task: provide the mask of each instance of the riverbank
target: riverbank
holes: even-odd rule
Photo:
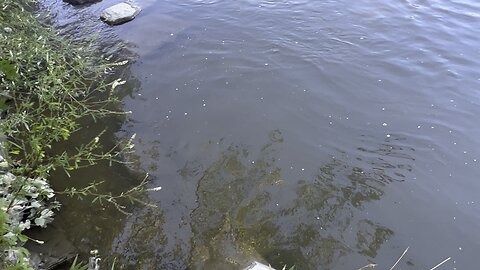
[[[121,210],[120,196],[95,193],[98,183],[77,190],[73,182],[67,190],[58,190],[50,186],[49,179],[53,171],[62,171],[65,179],[69,177],[72,171],[94,165],[102,161],[123,162],[123,156],[133,149],[132,138],[107,149],[102,144],[103,130],[80,144],[71,140],[72,136],[81,131],[84,127],[80,122],[86,120],[95,121],[103,117],[126,114],[118,109],[118,100],[115,94],[116,88],[126,82],[112,77],[115,67],[126,64],[126,61],[112,63],[110,55],[103,55],[95,49],[92,42],[88,41],[73,44],[58,35],[55,30],[41,23],[29,10],[35,10],[35,3],[28,0],[23,1],[3,0],[0,3],[0,41],[3,45],[0,49],[0,107],[2,115],[1,130],[4,138],[1,147],[5,154],[0,163],[2,171],[0,178],[0,269],[31,269],[29,253],[23,246],[27,241],[42,242],[25,236],[24,231],[34,227],[45,227],[50,223],[61,205],[56,199],[56,194],[64,194],[81,197],[89,196],[101,203],[107,201]],[[63,147],[66,143],[76,145],[75,150],[66,151]],[[141,185],[135,192],[141,191]]]

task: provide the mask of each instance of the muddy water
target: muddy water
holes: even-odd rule
[[[400,269],[429,269],[449,257],[442,269],[476,269],[480,247],[480,129],[477,118],[480,113],[480,41],[480,5],[474,1],[289,1],[172,1],[138,1],[144,10],[133,22],[110,28],[96,19],[102,8],[116,2],[108,0],[88,7],[74,8],[56,1],[46,2],[56,16],[55,23],[69,35],[81,35],[70,26],[78,21],[107,42],[123,40],[135,60],[128,69],[139,82],[124,88],[123,109],[132,113],[126,122],[102,123],[117,132],[116,137],[137,134],[135,168],[97,168],[79,173],[78,179],[102,178],[108,181],[110,190],[119,191],[138,181],[142,172],[149,172],[152,187],[161,186],[163,190],[147,195],[159,208],[132,208],[134,214],[126,217],[109,210],[94,210],[87,204],[65,201],[66,213],[61,213],[56,226],[68,227],[70,238],[84,251],[96,247],[108,259],[117,257],[120,266],[130,269],[239,269],[253,259],[267,262],[277,268],[294,265],[301,269],[356,269],[375,262],[383,269],[389,269],[408,246],[408,251],[396,267]]]

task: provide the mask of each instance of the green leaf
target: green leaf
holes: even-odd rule
[[[4,60],[0,61],[0,70],[5,76],[8,80],[13,80],[15,79],[17,75],[15,66],[7,60]]]
[[[83,264],[82,262],[77,263],[78,256],[76,256],[69,270],[87,270],[88,268],[88,266]]]
[[[25,243],[28,239],[28,237],[22,234],[20,234],[19,233],[18,238],[20,241]]]

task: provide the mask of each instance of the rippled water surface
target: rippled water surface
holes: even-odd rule
[[[430,269],[448,257],[453,258],[437,269],[477,269],[480,249],[480,48],[480,3],[476,1],[391,0],[383,1],[301,1],[255,1],[251,0],[221,1],[164,0],[137,1],[143,10],[134,21],[115,27],[104,26],[97,18],[101,9],[116,1],[109,0],[87,7],[73,8],[55,1],[51,6],[61,29],[76,21],[127,42],[135,60],[130,69],[138,85],[123,99],[125,110],[133,112],[119,130],[118,123],[106,124],[118,129],[120,134],[137,134],[137,170],[149,172],[152,186],[161,186],[163,190],[149,194],[150,200],[160,208],[137,208],[131,217],[112,213],[93,213],[88,206],[65,205],[76,213],[60,213],[58,224],[72,228],[71,238],[84,251],[97,246],[105,257],[117,257],[123,267],[134,269],[240,269],[253,259],[267,262],[277,268],[294,265],[299,269],[357,269],[369,263],[377,263],[381,269],[389,269],[408,246],[408,251],[396,267],[400,269]],[[81,177],[93,176],[126,183],[129,173],[105,168],[85,172]],[[117,191],[125,188],[124,184],[110,184]],[[77,221],[79,214],[88,224]]]

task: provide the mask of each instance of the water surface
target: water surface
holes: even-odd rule
[[[441,269],[475,269],[478,264],[480,217],[480,129],[477,119],[480,112],[480,42],[480,4],[474,1],[366,1],[255,1],[249,0],[227,1],[140,1],[143,10],[134,21],[115,27],[104,26],[96,19],[101,9],[116,1],[110,0],[84,8],[74,8],[54,2],[57,24],[72,33],[71,22],[82,18],[108,40],[110,35],[126,42],[135,59],[129,69],[141,84],[123,98],[124,110],[133,112],[118,132],[118,136],[137,134],[136,169],[150,173],[151,186],[163,186],[160,192],[150,193],[148,198],[160,208],[137,208],[132,216],[111,219],[109,211],[97,220],[99,231],[115,228],[107,233],[93,233],[90,228],[72,225],[74,231],[96,241],[83,240],[85,250],[96,245],[105,256],[118,257],[123,267],[134,269],[239,269],[251,260],[261,260],[279,268],[295,265],[300,269],[356,269],[375,262],[383,269],[389,269],[406,248],[411,247],[397,267],[401,269],[429,269],[449,257],[453,258]],[[114,181],[122,177],[106,170],[85,172]],[[83,207],[82,215],[98,215]]]

